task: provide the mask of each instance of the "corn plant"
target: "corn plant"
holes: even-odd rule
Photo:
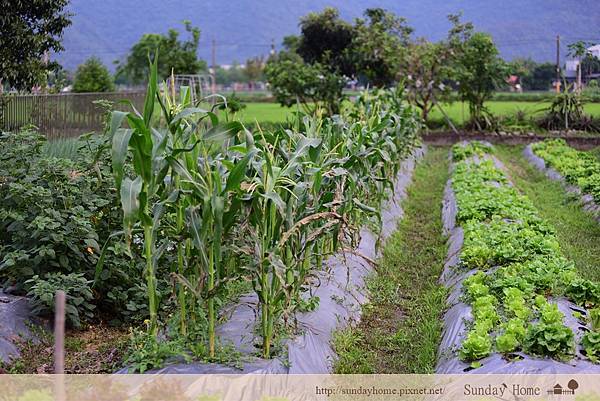
[[[177,267],[172,272],[189,288],[191,282],[196,282],[193,288],[206,288],[205,297],[208,301],[210,355],[214,357],[214,289],[221,261],[220,248],[223,216],[226,210],[221,207],[228,196],[210,196],[214,189],[231,191],[243,176],[244,166],[238,167],[232,166],[224,187],[218,174],[219,166],[207,162],[210,152],[214,152],[223,142],[237,134],[243,128],[239,122],[220,123],[215,113],[191,105],[188,91],[182,88],[180,100],[166,90],[162,94],[158,89],[156,59],[151,65],[151,73],[143,116],[135,110],[129,113],[113,112],[111,131],[113,139],[113,168],[117,186],[120,190],[126,231],[129,238],[133,225],[138,224],[142,226],[144,235],[144,248],[150,317],[149,331],[156,335],[158,328],[158,299],[156,285],[156,273],[159,259],[168,246],[175,244],[177,256]],[[157,231],[168,209],[175,209],[174,237],[165,239],[156,247]],[[181,332],[184,336],[187,331],[187,301],[184,285],[179,285],[178,292]],[[130,153],[136,178],[124,177],[124,163]],[[211,235],[213,247],[208,252],[208,258],[202,241],[198,241],[198,232],[204,233],[204,237]],[[162,111],[161,119],[152,119],[156,102]],[[196,217],[199,199],[202,219],[199,227]],[[189,264],[190,260],[199,260],[198,264]],[[120,128],[125,121],[129,128]],[[199,253],[199,258],[194,258],[194,253]],[[203,155],[205,163],[199,162]]]
[[[284,132],[278,132],[279,135],[262,135],[256,144],[257,154],[251,165],[252,171],[246,198],[248,210],[248,245],[245,250],[250,257],[248,269],[253,279],[253,286],[259,298],[261,311],[261,332],[263,340],[263,356],[269,357],[276,322],[293,300],[297,298],[307,270],[302,265],[310,262],[307,252],[315,241],[325,234],[327,221],[336,220],[340,217],[335,213],[314,213],[310,207],[311,201],[309,196],[311,183],[303,172],[306,167],[305,157],[320,144],[320,140],[305,138],[291,142],[283,140]],[[321,224],[321,230],[309,232],[309,228],[317,223]]]
[[[220,158],[212,158],[206,150],[199,162],[196,169],[188,171],[189,175],[182,180],[183,184],[190,185],[190,201],[185,210],[186,222],[193,245],[194,255],[200,268],[194,271],[193,279],[195,284],[179,275],[179,279],[190,289],[195,288],[195,294],[207,299],[209,350],[209,357],[215,357],[215,330],[216,314],[214,302],[215,295],[221,286],[230,280],[236,278],[235,272],[226,271],[226,260],[223,249],[238,218],[241,202],[241,184],[245,176],[246,167],[253,155],[253,150],[241,147],[237,147],[239,151],[244,153],[239,159],[227,160]]]
[[[418,125],[411,111],[404,108],[402,101],[384,94],[367,95],[340,115],[330,118],[306,117],[297,125],[298,131],[282,129],[274,132],[249,132],[237,121],[220,122],[214,109],[207,110],[192,104],[187,88],[181,88],[177,97],[173,86],[159,91],[155,59],[152,64],[144,112],[113,112],[111,123],[113,170],[123,209],[125,231],[129,239],[135,225],[143,234],[143,251],[146,264],[145,275],[150,315],[149,332],[155,336],[158,331],[158,307],[157,274],[163,253],[169,254],[171,276],[178,308],[179,332],[186,337],[189,322],[194,323],[200,312],[197,308],[200,300],[205,307],[208,324],[208,353],[211,358],[215,356],[216,299],[227,282],[249,277],[259,299],[264,357],[270,357],[275,328],[280,323],[287,324],[301,303],[302,293],[314,271],[321,268],[323,258],[356,239],[358,229],[368,217],[375,216],[380,221],[378,207],[398,171],[404,150],[413,146]],[[159,117],[153,114],[158,105]],[[131,169],[124,167],[131,160]]]
[[[222,246],[235,222],[240,202],[237,195],[244,177],[246,165],[253,153],[239,145],[237,153],[246,152],[243,157],[230,156],[227,152],[229,143],[244,127],[238,122],[220,123],[215,112],[192,106],[188,90],[182,87],[179,104],[173,94],[165,93],[159,100],[170,138],[167,147],[169,151],[166,159],[171,169],[171,182],[169,199],[175,208],[175,225],[177,240],[177,268],[174,273],[179,282],[178,294],[180,329],[183,335],[187,335],[187,304],[191,305],[190,317],[195,320],[195,300],[199,298],[206,300],[208,323],[208,348],[210,358],[215,357],[215,324],[216,320],[215,297],[221,285],[231,279],[224,270],[224,260]],[[195,298],[190,301],[186,295],[186,290]]]
[[[151,65],[151,73],[144,105],[144,110],[141,114],[136,110],[129,112],[114,111],[112,115],[110,131],[112,139],[112,150],[113,170],[117,188],[120,194],[125,229],[129,245],[133,226],[138,223],[142,226],[144,241],[144,257],[146,262],[145,271],[150,320],[149,329],[152,334],[156,335],[158,330],[158,299],[156,285],[156,268],[158,257],[158,253],[155,247],[155,240],[162,213],[162,209],[157,202],[152,206],[153,198],[159,197],[167,171],[165,168],[166,162],[163,155],[166,138],[151,126],[158,86],[157,81],[157,57]],[[130,152],[135,178],[124,177],[124,164]],[[129,128],[120,128],[125,121]]]

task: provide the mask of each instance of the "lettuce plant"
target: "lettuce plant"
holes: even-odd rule
[[[490,337],[487,331],[481,330],[471,330],[468,334],[462,345],[461,349],[459,351],[459,358],[464,361],[475,361],[483,358],[489,355],[492,349],[492,345]]]
[[[595,331],[591,331],[586,333],[583,337],[581,342],[583,350],[585,351],[586,355],[592,362],[597,363],[600,361],[600,332]]]

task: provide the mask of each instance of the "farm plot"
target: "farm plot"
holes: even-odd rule
[[[441,280],[450,288],[449,309],[445,316],[445,328],[439,354],[437,373],[457,373],[469,371],[474,373],[597,372],[598,368],[591,362],[596,362],[600,351],[598,344],[599,289],[597,284],[579,276],[572,262],[564,257],[551,225],[540,217],[532,202],[517,191],[512,185],[498,160],[492,156],[492,146],[477,142],[453,146],[453,173],[446,192],[444,215],[446,229],[450,234],[449,257]]]
[[[333,254],[361,258],[363,267],[373,262],[379,231],[396,216],[382,213],[381,204],[388,199],[408,157],[418,146],[419,120],[394,92],[367,93],[334,118],[305,117],[294,130],[248,131],[239,121],[220,121],[217,111],[195,107],[184,89],[179,97],[159,91],[154,64],[143,112],[113,112],[108,136],[81,161],[46,158],[41,154],[42,140],[32,132],[8,133],[0,138],[12,151],[9,158],[0,158],[0,193],[4,201],[0,228],[12,233],[1,237],[2,265],[0,277],[15,294],[31,296],[33,306],[42,314],[51,315],[55,288],[66,289],[70,326],[85,327],[109,317],[113,323],[134,325],[122,364],[130,371],[145,371],[162,367],[167,361],[208,362],[241,367],[250,359],[263,361],[259,369],[278,360],[288,369],[288,341],[303,330],[300,314],[312,312],[333,302],[315,296],[324,263]],[[236,336],[246,337],[245,343],[231,343],[223,328],[231,305],[239,299],[257,319],[245,327],[235,326]],[[368,256],[358,242],[370,235],[360,227],[372,230]],[[14,163],[15,151],[32,156]],[[79,224],[66,232],[65,220]],[[38,193],[44,195],[42,201],[34,200]],[[64,227],[63,238],[55,232]],[[44,166],[53,166],[51,175]]]
[[[582,208],[581,199],[569,192],[563,182],[549,179],[545,172],[538,169],[525,157],[525,145],[516,147],[495,145],[495,154],[505,165],[512,182],[519,191],[532,201],[542,218],[551,222],[564,255],[575,263],[576,268],[581,276],[600,283],[600,224],[587,212]]]
[[[530,145],[524,149],[525,157],[539,169],[545,172],[550,179],[562,181],[567,185],[567,190],[580,196],[585,210],[590,211],[600,222],[600,162],[597,157],[590,153],[579,151],[568,146],[564,140],[560,139],[548,140]]]

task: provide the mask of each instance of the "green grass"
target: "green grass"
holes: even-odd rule
[[[364,307],[361,323],[356,327],[337,332],[334,337],[334,346],[339,357],[335,365],[335,373],[432,373],[435,367],[437,349],[441,338],[442,324],[441,317],[445,307],[446,289],[438,284],[446,253],[445,239],[441,234],[441,204],[444,186],[448,178],[447,148],[436,148],[432,147],[415,171],[413,183],[408,190],[408,196],[403,205],[405,214],[396,231],[386,243],[377,271],[368,281],[371,302]]]
[[[288,119],[293,117],[293,113],[297,111],[297,107],[286,108],[288,107],[283,107],[277,103],[263,103],[251,102],[246,104],[246,108],[239,112],[238,115],[242,122],[246,123],[265,122],[271,122],[275,123],[284,122]]]
[[[527,116],[542,116],[545,108],[549,107],[550,102],[535,102],[513,101],[490,101],[485,104],[494,116],[510,116],[515,114],[520,111],[525,112]],[[456,124],[461,125],[469,118],[469,114],[468,105],[461,102],[454,102],[454,103],[441,105],[450,119]],[[600,103],[589,103],[584,106],[585,111],[589,114],[596,117],[600,117]],[[444,117],[438,108],[434,108],[430,116],[432,120],[440,120]]]
[[[291,118],[296,110],[296,107],[289,108],[280,106],[278,103],[268,103],[248,102],[246,108],[239,113],[239,115],[244,123],[265,122],[285,122],[288,117]],[[529,116],[541,116],[543,113],[543,109],[549,106],[549,102],[502,101],[501,101],[492,101],[487,103],[487,105],[492,113],[499,116],[509,116],[513,115],[519,111],[523,111]],[[468,106],[460,102],[455,102],[449,105],[443,105],[444,109],[454,123],[461,125],[469,118]],[[586,112],[593,116],[600,117],[600,103],[589,103],[584,106]],[[431,120],[441,120],[443,117],[438,108],[434,108],[431,114]]]
[[[531,199],[538,209],[542,217],[550,222],[556,230],[558,239],[564,255],[574,262],[580,274],[585,278],[598,282],[600,281],[600,225],[591,216],[583,210],[578,200],[564,190],[561,184],[551,180],[528,163],[522,155],[523,147],[496,146],[497,153],[508,168],[511,178],[518,189]]]

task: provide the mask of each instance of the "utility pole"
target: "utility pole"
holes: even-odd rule
[[[556,84],[555,82],[556,89],[556,93],[560,93],[560,70],[561,72],[560,65],[560,35],[557,35],[556,40]]]
[[[48,93],[48,65],[50,62],[50,51],[46,50],[43,57],[42,56],[42,61],[46,67],[46,72],[44,80],[47,81],[43,83],[42,91],[44,93]]]
[[[213,36],[212,43],[212,69],[211,78],[212,76],[211,88],[212,94],[216,94],[216,67],[217,69],[216,62],[216,41]]]

